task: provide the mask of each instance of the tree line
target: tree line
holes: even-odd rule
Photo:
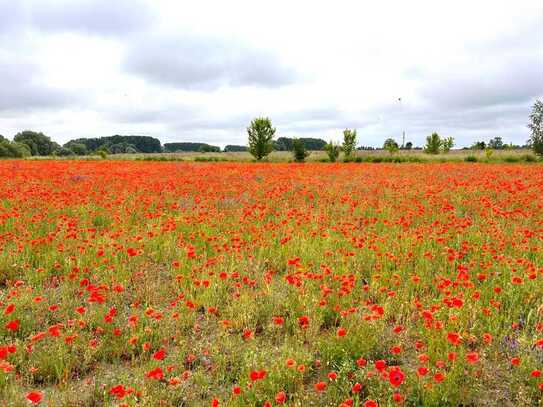
[[[109,154],[179,152],[193,151],[202,152],[238,152],[247,151],[253,155],[256,160],[261,160],[273,151],[291,151],[296,162],[304,162],[310,151],[326,151],[330,161],[336,162],[342,152],[346,161],[351,160],[355,150],[372,150],[372,147],[358,146],[357,129],[344,129],[342,143],[327,142],[317,138],[297,138],[279,137],[276,141],[274,138],[276,130],[272,125],[271,120],[265,116],[253,119],[247,128],[248,138],[248,146],[228,145],[222,151],[219,147],[205,143],[189,142],[167,143],[162,146],[160,140],[147,136],[126,136],[118,135],[95,138],[81,138],[70,141],[61,146],[43,133],[26,130],[16,134],[11,141],[0,135],[0,157],[54,156],[64,156],[98,154],[105,157]],[[410,142],[400,145],[392,138],[385,139],[383,149],[393,154],[399,150],[419,149],[429,154],[448,153],[454,145],[454,137],[442,137],[436,131],[426,138],[424,147],[416,147]],[[530,139],[524,147],[530,148],[538,155],[543,155],[543,102],[536,100],[529,118]],[[469,149],[486,150],[488,155],[494,150],[522,147],[504,143],[502,138],[498,136],[488,141],[477,141]]]

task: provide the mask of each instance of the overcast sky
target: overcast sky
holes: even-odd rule
[[[218,145],[245,144],[247,123],[257,115],[269,116],[277,128],[277,136],[317,137],[340,141],[343,128],[357,128],[361,145],[379,146],[387,136],[401,141],[402,130],[418,146],[432,130],[454,138],[459,146],[501,135],[505,141],[523,144],[528,137],[527,122],[532,103],[543,96],[543,1],[340,1],[270,1],[52,0],[0,0],[0,134],[9,137],[24,129],[42,131],[61,144],[73,138],[131,134],[155,136],[162,141],[203,141]]]

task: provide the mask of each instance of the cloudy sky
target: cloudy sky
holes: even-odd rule
[[[163,141],[202,141],[220,145],[246,143],[246,126],[253,116],[268,115],[277,127],[277,136],[316,137],[339,140],[344,127],[357,128],[361,145],[379,146],[387,136],[400,140],[404,129],[408,139],[420,145],[431,131],[454,137],[459,147],[496,136],[521,145],[529,137],[526,125],[532,103],[543,96],[543,3],[539,1],[335,1],[264,1],[69,0],[0,0],[0,134],[10,137],[24,128],[43,132],[62,143],[74,138],[125,134],[152,135]]]

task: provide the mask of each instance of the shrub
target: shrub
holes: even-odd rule
[[[489,148],[486,148],[485,150],[485,154],[487,161],[490,160],[493,154],[493,150]]]
[[[476,156],[472,155],[469,155],[464,158],[464,161],[469,162],[477,162],[478,160]]]
[[[328,156],[329,161],[332,162],[336,162],[339,156],[341,148],[339,145],[331,141],[325,146],[325,150]]]
[[[448,153],[450,150],[454,145],[454,141],[453,137],[447,137],[442,140],[442,149],[444,153]]]
[[[525,154],[521,156],[521,159],[526,162],[534,162],[538,159],[532,154]]]
[[[309,152],[306,149],[304,144],[302,140],[295,138],[293,141],[293,149],[292,151],[294,159],[297,162],[305,162],[305,159],[309,156]]]
[[[505,158],[504,156],[504,161],[510,163],[515,163],[520,162],[521,158],[517,156],[506,156]]]
[[[72,156],[76,154],[71,150],[62,146],[54,151],[54,155],[66,157],[67,156]]]
[[[389,139],[386,139],[383,145],[383,149],[387,150],[390,154],[393,154],[398,151],[399,147],[398,143],[393,139],[391,138],[387,138]]]

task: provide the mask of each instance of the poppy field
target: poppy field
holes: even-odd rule
[[[541,405],[543,386],[543,173],[540,165],[447,163],[420,164],[220,163],[49,160],[51,161],[0,161],[0,406],[277,406],[526,406]]]

